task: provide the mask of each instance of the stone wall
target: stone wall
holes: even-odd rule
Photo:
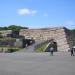
[[[6,37],[19,38],[19,31],[11,30],[1,30],[0,32],[1,34],[0,35],[5,38]]]
[[[7,34],[11,34],[12,32],[12,30],[1,30],[0,32],[3,37],[7,37]]]
[[[69,34],[70,34],[68,29],[67,29],[63,27],[57,27],[53,28],[49,28],[35,29],[22,29],[19,34],[23,36],[25,36],[25,38],[29,37],[34,39],[37,40],[48,40],[52,39],[57,43],[57,47],[58,51],[68,51],[70,47],[70,43],[69,38],[70,40]]]

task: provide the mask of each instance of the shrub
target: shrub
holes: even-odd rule
[[[19,50],[18,48],[10,48],[9,47],[8,52],[13,53],[11,52],[15,52]]]

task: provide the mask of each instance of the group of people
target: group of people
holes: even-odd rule
[[[75,52],[75,46],[71,48],[70,53],[71,51],[71,56],[74,56]],[[54,48],[52,47],[50,47],[50,55],[53,56]]]

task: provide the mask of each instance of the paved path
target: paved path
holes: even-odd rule
[[[54,56],[50,56],[50,54],[48,53],[6,53],[6,54],[4,53],[0,54],[0,75],[75,75],[75,56],[70,56],[70,53],[66,52],[56,52],[58,53],[54,53]]]
[[[22,49],[19,51],[16,52],[35,52],[35,46],[45,41],[40,40],[36,40],[34,44],[31,45],[26,48]]]

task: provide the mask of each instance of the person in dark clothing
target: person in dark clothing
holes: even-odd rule
[[[75,45],[73,48],[74,54],[75,52]]]
[[[72,47],[71,52],[71,56],[74,56],[74,49]]]

